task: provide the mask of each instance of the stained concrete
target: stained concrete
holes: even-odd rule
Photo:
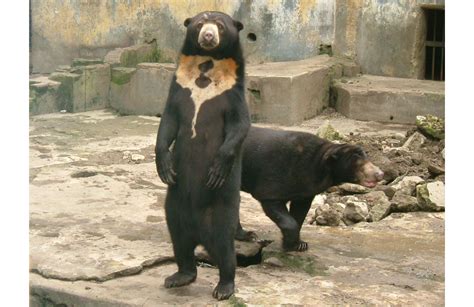
[[[429,114],[444,118],[445,102],[444,82],[423,80],[417,80],[401,78],[393,78],[367,75],[363,75],[355,78],[346,78],[335,81],[332,87],[336,110],[347,117],[360,120],[367,120],[396,123],[411,124],[415,124],[417,115],[422,115]]]
[[[119,116],[113,112],[100,110],[74,114],[50,114],[31,117],[30,122],[30,289],[31,306],[58,304],[82,306],[149,306],[181,304],[216,304],[210,293],[218,279],[218,272],[215,268],[199,267],[197,282],[187,287],[172,290],[163,288],[163,279],[177,268],[170,260],[172,253],[165,222],[163,206],[165,186],[156,175],[153,150],[159,119],[145,116]],[[301,236],[310,243],[310,251],[303,253],[282,253],[279,230],[263,213],[258,203],[246,193],[242,193],[241,218],[244,227],[256,231],[261,239],[274,240],[263,251],[263,258],[278,258],[285,266],[277,267],[261,264],[237,269],[237,291],[230,304],[242,303],[259,305],[280,304],[334,305],[361,304],[444,305],[444,213],[412,213],[392,215],[378,223],[364,223],[349,227],[320,227],[304,223]],[[284,128],[314,132],[319,124],[326,121],[342,132],[391,135],[405,132],[410,126],[390,125],[346,119],[335,113],[317,117],[298,126]],[[139,153],[144,159],[131,159]]]
[[[283,61],[304,59],[319,54],[319,45],[324,44],[331,44],[334,27],[334,9],[333,0],[308,1],[304,0],[290,1],[284,0],[268,1],[264,0],[244,1],[235,0],[225,1],[203,0],[190,4],[184,1],[153,0],[137,1],[64,1],[44,0],[32,1],[31,10],[31,61],[33,73],[50,73],[59,65],[68,65],[74,57],[97,57],[102,58],[109,52],[118,47],[125,48],[133,45],[155,41],[163,62],[171,62],[175,60],[185,36],[184,20],[206,10],[215,10],[224,12],[243,22],[245,27],[241,33],[241,38],[247,59],[252,63],[264,61]],[[247,39],[249,34],[255,34],[256,40]]]

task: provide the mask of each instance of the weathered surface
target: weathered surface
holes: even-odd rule
[[[415,124],[417,114],[424,114],[429,113],[444,118],[444,112],[445,108],[444,99],[444,82],[385,77],[369,75],[364,75],[354,78],[337,80],[332,87],[335,93],[336,97],[335,107],[337,111],[350,118],[361,120],[370,120],[383,122]]]
[[[430,137],[436,139],[444,139],[445,135],[445,122],[443,118],[439,118],[435,116],[429,115],[424,116],[420,115],[416,117],[416,124],[419,130]]]
[[[417,196],[420,208],[425,210],[438,211],[445,211],[445,190],[443,182],[439,181],[435,181],[417,186],[416,191]]]
[[[310,59],[291,62],[276,62],[257,65],[248,65],[246,71],[246,97],[250,108],[252,120],[256,122],[268,122],[286,125],[300,124],[303,120],[314,117],[329,105],[329,88],[332,78],[342,77],[342,64],[326,55],[322,55]]]
[[[187,287],[172,290],[163,288],[163,279],[176,270],[176,265],[168,260],[172,257],[163,210],[165,187],[156,175],[153,151],[159,121],[156,117],[133,116],[120,117],[110,112],[95,111],[75,114],[51,114],[32,117],[30,123],[30,247],[31,267],[30,282],[32,307],[49,303],[82,306],[145,306],[193,304],[217,304],[210,294],[218,278],[218,271],[211,267],[199,267],[197,282]],[[439,305],[444,303],[444,213],[423,213],[393,214],[378,222],[357,224],[350,227],[321,227],[304,223],[301,238],[309,242],[310,250],[304,253],[283,253],[281,249],[280,231],[264,214],[259,204],[246,193],[242,193],[241,220],[244,228],[256,231],[260,239],[275,241],[263,250],[263,264],[237,268],[236,278],[237,292],[231,302],[261,305],[284,304],[326,305],[363,304]],[[399,128],[393,129],[388,126],[381,130],[380,124],[348,120],[331,122],[335,128],[342,131],[362,129],[367,135],[372,133],[396,133]],[[315,133],[314,120],[299,129]]]
[[[48,77],[44,76],[38,76],[30,79],[29,92],[29,114],[34,115],[57,112],[61,110],[58,97],[60,96],[59,91],[60,86],[60,82],[48,79]]]
[[[148,62],[158,62],[160,56],[155,42],[150,44],[139,44],[124,48],[117,48],[109,52],[104,58],[104,62],[109,64],[113,67],[136,67],[139,63]]]
[[[394,180],[394,181],[391,185],[391,187],[395,189],[395,191],[400,191],[407,195],[414,195],[415,190],[417,185],[424,182],[424,180],[418,176],[403,176]]]
[[[175,70],[175,64],[159,63],[139,63],[136,68],[130,68],[118,67],[112,69],[112,79],[110,91],[110,106],[122,114],[131,115],[157,115],[163,112],[172,78]]]
[[[299,2],[289,1],[273,1],[255,0],[250,2],[237,0],[225,1],[203,0],[195,2],[191,5],[181,1],[117,1],[110,3],[106,1],[68,2],[45,0],[31,2],[32,31],[31,35],[32,45],[32,66],[34,72],[52,72],[59,64],[69,64],[74,57],[102,57],[115,48],[155,41],[163,62],[174,61],[185,37],[184,20],[206,10],[215,10],[224,12],[241,21],[246,26],[240,35],[248,60],[253,63],[264,61],[285,61],[302,59],[317,55],[321,44],[330,45],[333,39],[334,11],[334,0],[304,1]]]

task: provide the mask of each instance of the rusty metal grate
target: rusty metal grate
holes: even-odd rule
[[[444,9],[424,9],[427,23],[427,29],[425,45],[425,79],[444,81],[445,79],[445,13]]]

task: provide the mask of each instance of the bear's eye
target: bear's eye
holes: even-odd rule
[[[197,29],[200,30],[202,28],[203,24],[203,22],[199,22],[197,25]]]
[[[224,27],[221,23],[217,23],[217,26],[220,31],[221,31],[225,28]]]

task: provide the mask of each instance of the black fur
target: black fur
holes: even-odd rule
[[[358,180],[356,174],[361,164],[367,159],[363,150],[357,146],[345,144],[335,144],[308,133],[291,131],[274,130],[265,128],[251,127],[243,146],[242,190],[249,193],[260,202],[266,215],[275,222],[282,232],[283,236],[283,247],[287,250],[303,251],[307,249],[307,243],[300,240],[300,230],[315,195],[323,192],[330,187],[345,182],[354,182]],[[253,233],[244,231],[239,222],[239,227],[236,239],[247,240],[253,237]],[[290,201],[289,211],[285,206]]]
[[[214,50],[208,51],[201,48],[197,42],[199,32],[196,27],[203,17],[204,12],[186,20],[187,34],[181,53],[187,56],[210,56],[216,59],[232,58],[238,65],[236,84],[229,90],[203,103],[197,117],[195,128],[198,134],[192,139],[190,127],[194,112],[194,106],[190,96],[191,91],[177,83],[176,74],[172,81],[166,105],[159,128],[156,146],[156,164],[158,173],[163,182],[169,184],[165,204],[166,218],[179,271],[165,280],[165,287],[174,287],[186,285],[194,281],[197,273],[194,256],[194,250],[197,244],[203,244],[219,268],[219,282],[212,295],[219,299],[227,299],[234,291],[234,283],[236,260],[234,245],[234,238],[237,226],[240,197],[242,143],[248,131],[250,120],[244,93],[244,61],[239,41],[239,23],[227,15],[217,12],[207,12],[209,19],[213,20],[218,19],[226,26],[220,34],[220,45]],[[199,64],[199,70],[203,73],[213,68],[212,61]],[[173,151],[169,149],[174,141]]]

